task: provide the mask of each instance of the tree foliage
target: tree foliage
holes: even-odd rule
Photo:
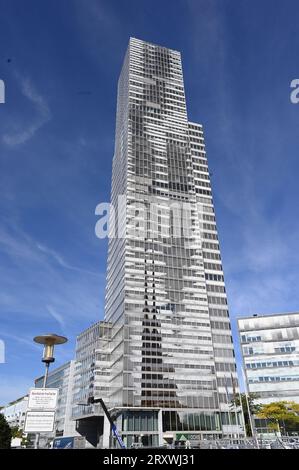
[[[250,411],[252,415],[257,413],[259,410],[261,406],[257,401],[259,399],[259,395],[256,393],[249,393],[248,396],[248,402]],[[239,398],[239,395],[236,395],[234,399],[232,400],[231,405],[232,407],[235,406],[239,407],[242,403],[242,409],[243,407],[244,414],[248,414],[247,402],[245,393],[241,393]],[[241,400],[240,402],[240,398],[241,396]]]
[[[22,438],[23,436],[23,430],[17,426],[15,426],[11,428],[11,434],[12,438]]]
[[[259,412],[257,413],[257,417],[268,420],[268,426],[271,428],[279,431],[282,424],[286,428],[299,428],[299,404],[291,401],[280,401],[267,404],[261,406]]]
[[[20,438],[21,440],[21,444],[22,446],[26,446],[29,442],[28,438],[27,437],[24,433],[23,429],[18,427],[19,426],[15,426],[11,428],[11,432],[12,438]]]
[[[0,449],[6,449],[10,448],[11,444],[11,439],[12,435],[11,434],[11,430],[6,420],[6,419],[2,413],[0,413]]]
[[[231,410],[235,407],[240,407],[242,404],[242,411],[243,409],[246,431],[247,437],[252,435],[249,416],[247,404],[246,395],[245,393],[241,393],[239,397],[239,395],[235,395],[235,396],[231,403]],[[248,400],[249,408],[251,415],[256,415],[258,412],[261,406],[257,401],[259,397],[260,396],[256,393],[249,393],[248,396]],[[240,399],[241,396],[241,401]]]

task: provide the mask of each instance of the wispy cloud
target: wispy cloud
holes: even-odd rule
[[[65,321],[63,315],[58,312],[55,308],[50,305],[47,305],[47,309],[51,316],[57,321],[63,331],[65,328]]]
[[[22,144],[31,139],[40,128],[51,119],[51,114],[49,106],[43,96],[38,92],[30,79],[21,77],[19,74],[16,74],[16,78],[20,86],[23,95],[34,107],[36,115],[34,119],[27,125],[24,121],[22,126],[17,126],[19,127],[16,131],[10,132],[6,132],[2,137],[3,142],[8,146],[13,147]]]
[[[74,266],[66,261],[58,252],[35,240],[15,224],[13,228],[0,229],[0,255],[5,261],[0,268],[0,281],[4,292],[0,296],[0,314],[6,315],[10,310],[16,316],[24,311],[28,321],[44,321],[50,315],[64,330],[67,320],[69,329],[74,329],[75,333],[79,333],[79,320],[97,319],[101,314],[99,303],[99,290],[105,281],[105,276],[90,270]],[[14,275],[8,274],[13,271]]]
[[[1,331],[1,339],[7,340],[6,339],[15,341],[18,343],[20,343],[34,350],[36,350],[40,349],[38,345],[33,342],[31,337],[20,336],[15,334],[8,333],[2,330]]]
[[[94,276],[98,276],[97,272],[93,271],[73,265],[66,261],[64,257],[56,251],[35,240],[26,233],[15,224],[11,230],[5,229],[3,226],[0,230],[0,249],[2,245],[1,251],[7,253],[13,258],[17,259],[22,258],[26,258],[32,261],[38,261],[44,264],[46,258],[53,260],[61,267],[68,270],[82,272]]]
[[[62,267],[66,269],[82,272],[87,273],[91,275],[98,276],[98,273],[75,266],[72,265],[67,262],[66,261],[61,255],[54,250],[47,247],[39,243],[35,244],[39,250],[43,253],[51,257]]]

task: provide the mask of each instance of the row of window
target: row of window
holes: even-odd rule
[[[299,376],[297,375],[293,376],[264,376],[251,378],[247,381],[250,383],[265,382],[274,382],[293,381],[299,381]],[[296,393],[298,394],[298,390]]]
[[[196,188],[196,190],[195,190],[197,194],[202,194],[211,196],[209,195],[211,195],[211,191],[209,190],[199,189],[201,188]]]
[[[218,271],[222,271],[222,266],[221,264],[209,263],[204,263],[204,268],[207,269]]]
[[[215,362],[215,370],[218,372],[234,372],[236,371],[236,367],[234,363],[222,363]]]
[[[296,347],[294,346],[284,346],[282,347],[278,347],[274,348],[274,351],[277,353],[290,353],[296,351]]]
[[[207,165],[203,165],[193,164],[193,169],[201,172],[205,172],[204,173],[208,172],[208,167]]]
[[[226,330],[230,330],[230,324],[229,322],[211,321],[211,328],[215,329]]]
[[[219,244],[215,242],[215,243],[208,242],[204,241],[202,244],[202,248],[204,249],[208,249],[215,250],[219,251]],[[206,252],[203,254],[206,255]]]
[[[231,349],[218,348],[214,348],[214,352],[215,356],[219,357],[223,357],[232,358],[234,357],[234,351]]]
[[[210,308],[209,310],[210,316],[219,317],[227,318],[229,317],[229,313],[228,310],[224,309]],[[206,286],[209,287],[209,286],[210,285]]]
[[[227,299],[224,297],[212,297],[208,296],[208,300],[209,304],[223,305],[227,305]],[[223,281],[223,276],[218,276],[222,278]],[[220,280],[218,279],[211,279],[214,280]]]
[[[211,215],[209,215],[203,214],[203,215],[202,219],[207,221],[211,221],[215,222],[215,216]]]
[[[261,336],[250,336],[242,335],[241,338],[241,342],[245,342],[243,343],[250,342],[258,342],[262,341],[262,340]]]
[[[207,290],[208,292],[225,293],[225,287],[223,286],[215,285],[211,284],[207,284]]]
[[[219,260],[221,261],[221,258],[220,253],[206,252],[205,250],[203,253],[203,257],[206,259]]]
[[[212,336],[213,343],[226,344],[232,344],[233,342],[231,334],[222,335],[213,333]]]
[[[287,361],[274,361],[247,363],[246,366],[247,369],[265,368],[272,367],[290,367],[295,365],[294,362],[294,361],[289,360]]]
[[[218,238],[217,234],[205,232],[202,233],[204,239],[211,240],[218,240]],[[203,244],[204,246],[204,243]]]

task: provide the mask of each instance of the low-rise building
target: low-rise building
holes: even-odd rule
[[[259,397],[258,402],[263,404],[282,400],[299,402],[299,312],[288,313],[265,315],[256,315],[249,317],[243,317],[238,319],[238,326],[245,373],[249,392],[257,393]]]
[[[77,338],[74,375],[73,404],[72,418],[76,420],[76,428],[79,433],[86,438],[88,444],[94,447],[109,447],[110,426],[104,416],[102,408],[99,404],[88,404],[88,400],[92,397],[107,400],[111,391],[109,384],[110,376],[110,353],[114,343],[111,341],[112,329],[112,325],[107,322],[99,321],[82,332]],[[104,436],[104,422],[107,429],[106,435],[106,442]]]
[[[28,404],[28,395],[25,395],[16,400],[9,403],[0,410],[0,411],[5,417],[10,427],[17,427],[21,429],[24,429],[25,420],[26,412]]]

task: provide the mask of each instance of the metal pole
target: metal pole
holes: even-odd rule
[[[230,428],[232,427],[231,413],[230,409],[230,405],[228,392],[227,385],[225,385],[226,396],[228,408],[228,420]],[[228,433],[228,434],[231,439],[233,439],[233,436],[232,429],[230,433]]]
[[[240,438],[240,430],[238,420],[238,416],[236,400],[237,395],[236,390],[234,378],[232,373],[231,372],[231,377],[233,393],[234,410],[235,416],[235,420],[236,430],[237,428],[236,434],[238,442],[239,444]]]
[[[234,405],[235,419],[235,423],[237,428],[237,432],[236,433],[238,442],[238,444],[240,440],[239,427],[238,420],[237,407],[235,403]]]
[[[48,362],[46,362],[45,367],[45,372],[43,382],[43,388],[47,388],[46,387],[49,371],[49,367],[50,363]]]
[[[46,388],[49,371],[50,362],[46,362],[45,365],[45,372],[43,380],[43,388]],[[35,442],[34,448],[37,449],[39,448],[39,445],[40,433],[36,433]]]
[[[240,391],[239,392],[239,398],[241,410],[242,416],[243,425],[245,438],[248,437],[247,434],[245,418],[244,410],[243,405],[242,397]]]
[[[45,372],[43,382],[43,387],[41,387],[46,389],[49,370],[49,366],[52,361],[53,363],[55,359],[54,356],[54,346],[56,345],[63,344],[67,342],[67,338],[62,336],[57,335],[53,333],[37,336],[33,338],[34,342],[44,345],[44,349],[42,361],[45,363]],[[35,448],[38,448],[39,444],[39,433],[36,433],[35,442]]]
[[[250,427],[251,429],[252,437],[256,440],[255,430],[254,428],[253,421],[250,409],[248,397],[246,392],[245,391],[245,396],[247,409],[248,413]]]
[[[249,404],[248,393],[247,388],[247,384],[245,375],[244,370],[245,369],[241,368],[243,378],[245,395],[246,399],[246,403],[247,407],[249,420],[252,433],[252,436],[256,443],[257,447],[258,448],[259,448],[259,444],[258,441],[256,434],[255,427],[253,421]]]
[[[35,437],[34,448],[34,449],[38,449],[39,447],[39,433],[36,433]]]

